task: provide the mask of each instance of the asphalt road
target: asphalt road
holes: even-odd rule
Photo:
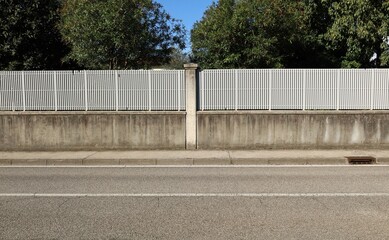
[[[389,239],[389,166],[332,166],[311,167],[305,166],[293,167],[262,166],[258,167],[121,167],[110,168],[102,167],[51,168],[39,167],[0,168],[0,239]]]

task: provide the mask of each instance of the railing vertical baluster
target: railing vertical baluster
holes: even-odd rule
[[[23,105],[23,111],[26,111],[26,98],[25,83],[25,73],[26,72],[22,71],[22,89]]]
[[[268,70],[269,72],[269,82],[268,86],[269,86],[268,92],[269,91],[268,95],[269,97],[269,101],[268,99],[269,103],[268,110],[271,111],[272,109],[272,71],[274,71],[270,69]]]
[[[55,104],[55,111],[59,110],[58,109],[58,104],[57,89],[57,75],[56,71],[53,72],[54,76],[54,88]]]
[[[375,69],[371,69],[372,73],[371,85],[370,94],[371,99],[370,100],[371,105],[370,106],[370,110],[373,110],[374,108],[374,96],[375,80]]]
[[[304,69],[303,72],[303,103],[302,110],[305,111],[306,109],[306,89],[307,73],[307,69]]]
[[[4,109],[5,110],[7,110],[7,102],[5,101],[3,105],[3,99],[2,94],[5,94],[5,92],[3,93],[1,89],[2,89],[1,86],[2,88],[3,84],[5,85],[5,83],[3,83],[2,79],[2,75],[0,72],[0,107],[0,111]],[[6,87],[4,87],[4,90],[6,90]]]
[[[339,111],[340,109],[340,69],[338,69],[337,72],[337,91],[336,106],[336,110]]]
[[[202,111],[204,111],[205,101],[205,87],[204,83],[205,83],[204,75],[204,71],[201,71],[201,84],[202,90],[201,88],[202,94],[201,93],[202,97],[201,95],[202,100]]]
[[[84,88],[85,92],[84,90],[85,96],[85,111],[88,111],[88,95],[87,91],[88,87],[87,82],[87,73],[85,69],[84,72],[84,80],[85,90]]]
[[[116,111],[119,111],[119,96],[118,81],[118,72],[119,71],[115,70],[115,97],[116,103],[115,101],[116,105]]]
[[[389,91],[386,91],[385,90],[386,98],[386,105],[384,105],[382,104],[384,108],[389,109]],[[387,89],[388,90],[389,90],[389,85],[388,81],[386,85]],[[389,69],[387,70],[388,76],[388,78],[387,78],[389,82]]]
[[[238,109],[238,71],[239,70],[235,69],[235,111],[239,110]]]
[[[179,70],[177,73],[178,77],[177,92],[178,100],[177,98],[178,102],[177,104],[178,106],[178,111],[181,111],[181,73]]]
[[[149,104],[148,110],[151,111],[152,109],[152,100],[151,93],[152,95],[151,86],[151,70],[148,70],[148,85],[149,87],[148,92],[149,100],[148,98]]]

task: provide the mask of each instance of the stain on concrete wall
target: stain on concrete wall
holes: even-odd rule
[[[185,113],[106,113],[2,113],[0,116],[0,150],[91,150],[122,149],[126,150],[137,149],[185,149]]]
[[[258,112],[200,112],[198,115],[198,149],[280,149],[284,148],[291,149],[295,148],[300,149],[306,148],[313,149],[323,149],[330,148],[338,149],[349,148],[384,148],[389,147],[389,114],[385,112],[370,112],[364,111],[342,112],[290,112],[290,111],[270,113]]]

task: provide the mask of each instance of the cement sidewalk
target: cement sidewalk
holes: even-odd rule
[[[389,165],[389,150],[257,150],[245,151],[233,150],[229,151],[223,150],[202,150],[192,151],[179,150],[175,151],[100,151],[54,152],[0,152],[0,166],[21,165],[41,165],[45,166],[64,165],[344,165],[349,164],[347,157],[360,157],[363,159],[369,157],[375,158],[378,164],[385,165]]]

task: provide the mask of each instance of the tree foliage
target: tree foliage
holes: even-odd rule
[[[389,66],[388,57],[389,16],[389,1],[385,0],[341,0],[335,1],[323,0],[323,3],[327,5],[329,15],[331,18],[331,23],[328,28],[326,33],[324,34],[324,38],[328,47],[333,50],[343,50],[344,53],[341,58],[342,63],[342,67],[376,67]]]
[[[170,61],[170,55],[175,48],[184,48],[184,30],[182,24],[178,21],[170,17],[163,9],[161,5],[151,0],[66,0],[62,10],[62,23],[61,28],[64,39],[71,45],[72,49],[69,58],[86,67],[96,69],[117,69],[140,68],[148,68],[166,63]]]
[[[203,65],[213,68],[244,67],[254,68],[258,67],[273,68],[296,66],[309,62],[305,59],[300,59],[298,53],[307,49],[309,31],[304,13],[305,9],[305,4],[301,1],[287,0],[221,0],[217,3],[215,3],[206,11],[202,20],[196,23],[192,32],[192,47],[194,58]]]
[[[66,54],[68,49],[62,41],[57,25],[59,21],[59,14],[58,10],[60,5],[59,1],[55,0],[46,1],[44,0],[0,0],[0,69],[5,70],[53,69],[59,69],[64,67],[61,60]]]
[[[192,51],[195,62],[199,63],[202,68],[220,68],[232,66],[234,62],[231,61],[236,58],[236,54],[233,50],[235,43],[232,38],[236,34],[231,30],[232,24],[231,20],[234,14],[235,4],[235,0],[221,0],[217,3],[213,3],[204,14],[203,19],[199,22],[195,23],[194,27],[191,32]]]
[[[202,68],[284,68],[389,67],[389,1],[385,0],[217,0],[206,10],[202,19],[195,24],[192,30],[192,61],[198,62]],[[127,69],[148,68],[159,66],[178,68],[184,62],[188,61],[188,57],[182,53],[185,41],[185,31],[182,24],[168,15],[161,5],[152,0],[0,0],[0,70],[11,70],[84,68],[97,69]]]
[[[303,67],[307,68],[316,67],[320,68],[329,67],[352,67],[387,66],[388,60],[388,40],[389,22],[388,1],[381,0],[225,0],[219,0],[208,8],[201,20],[196,23],[192,31],[192,45],[193,57],[202,67],[209,68],[272,68],[276,67],[297,68]],[[378,56],[372,61],[374,55]]]

